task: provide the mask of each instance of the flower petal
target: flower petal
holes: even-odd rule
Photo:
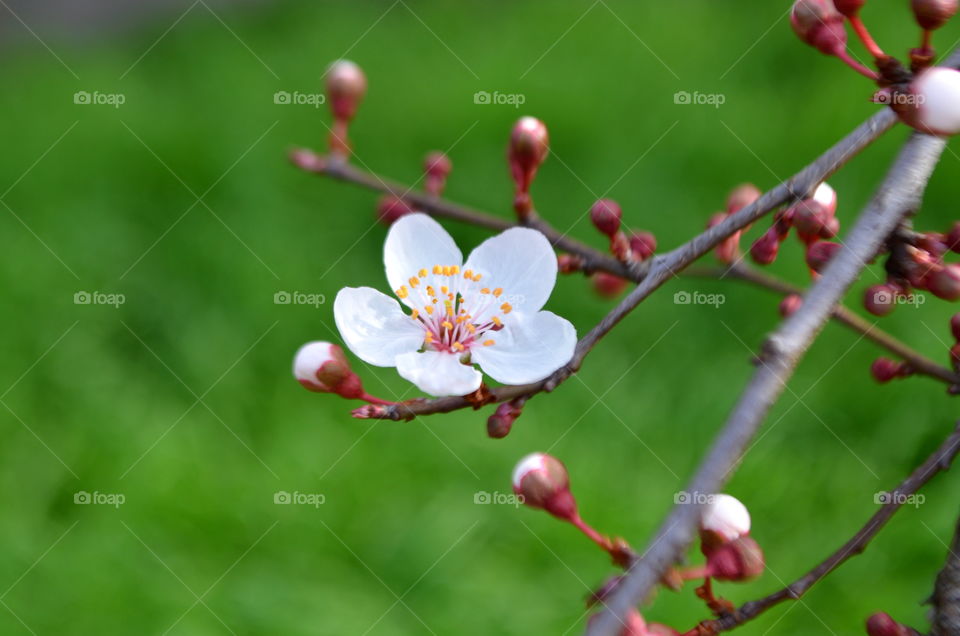
[[[510,303],[514,309],[532,315],[541,309],[551,294],[557,278],[557,258],[547,238],[540,232],[527,228],[511,228],[481,243],[470,255],[464,268],[482,274],[484,282],[488,282],[491,288],[502,288],[504,301]]]
[[[491,346],[480,347],[472,350],[472,360],[478,364],[486,374],[499,382],[510,385],[526,384],[542,380],[572,359],[577,340],[574,326],[567,320],[547,311],[542,311],[532,315],[517,314],[501,331],[490,333],[495,343]]]
[[[409,277],[416,276],[420,269],[430,270],[435,265],[453,265],[460,266],[462,262],[462,254],[454,241],[441,225],[425,214],[414,213],[403,216],[392,224],[388,233],[384,247],[384,261],[387,279],[392,290],[396,290],[408,284]]]
[[[395,358],[400,354],[415,351],[423,345],[424,330],[416,321],[405,315],[397,301],[370,287],[354,288],[346,287],[339,291],[334,302],[334,318],[339,331],[349,349],[362,360],[376,366],[395,366]]]
[[[461,364],[458,355],[434,351],[406,353],[396,357],[397,370],[402,377],[415,384],[421,390],[436,397],[468,395],[479,389],[483,375],[472,366]]]

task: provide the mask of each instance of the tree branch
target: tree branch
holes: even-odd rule
[[[432,399],[417,399],[393,406],[368,406],[355,410],[355,416],[380,419],[403,420],[422,415],[448,412],[469,407],[478,408],[486,404],[505,401],[551,391],[577,371],[592,348],[629,313],[658,288],[728,237],[784,204],[808,196],[825,180],[895,123],[896,117],[890,110],[882,110],[871,117],[794,176],[761,196],[757,201],[728,216],[724,220],[671,251],[654,257],[642,264],[648,269],[637,286],[589,332],[579,341],[571,361],[546,379],[532,384],[498,387],[491,390],[479,400],[469,396]],[[452,211],[445,206],[443,216],[465,220],[481,213],[470,210],[466,217],[459,212],[456,218],[448,213]],[[376,185],[380,179],[368,175],[361,184],[380,189]],[[438,199],[424,195],[419,203],[436,205]],[[359,178],[361,173],[351,168],[349,179]],[[326,174],[330,167],[318,167],[313,171]],[[428,206],[424,210],[440,215],[436,209]],[[492,217],[483,216],[485,224]]]
[[[952,393],[956,391],[955,387],[960,387],[960,375],[926,357],[879,328],[842,304],[834,308],[832,318],[910,364],[911,369],[916,373],[940,380],[949,385]],[[744,263],[737,263],[727,267],[691,268],[686,271],[688,275],[715,279],[731,278],[747,282],[780,294],[784,296],[792,294],[803,295],[806,291],[768,273],[749,266]]]
[[[957,427],[933,453],[890,493],[888,499],[857,533],[826,559],[804,575],[784,588],[763,598],[745,603],[731,613],[714,620],[703,621],[698,627],[700,634],[714,634],[731,630],[756,617],[784,601],[800,599],[810,588],[849,559],[862,553],[871,541],[906,501],[907,497],[916,493],[937,474],[948,469],[952,461],[960,451],[960,427]],[[955,539],[947,565],[938,579],[937,590],[945,592],[941,603],[934,603],[944,609],[944,618],[949,621],[960,621],[960,556],[960,534]],[[958,633],[960,622],[944,623],[952,626],[952,630],[934,632],[935,636]]]
[[[931,601],[934,608],[931,636],[952,636],[960,633],[960,519],[958,523],[951,545],[948,549],[948,553],[945,565],[938,575]]]
[[[937,163],[946,143],[943,138],[914,133],[905,145],[881,186],[850,232],[844,245],[827,266],[821,278],[813,284],[800,308],[781,325],[764,343],[761,363],[714,443],[686,490],[690,492],[718,493],[759,429],[770,408],[782,392],[800,359],[822,328],[846,291],[900,221],[919,207],[925,186]],[[624,580],[596,621],[587,628],[588,636],[614,636],[621,620],[634,605],[645,598],[662,575],[693,539],[700,516],[699,504],[675,505],[640,560],[632,565]],[[658,272],[656,267],[630,296],[640,294]],[[716,230],[733,219],[729,217]]]

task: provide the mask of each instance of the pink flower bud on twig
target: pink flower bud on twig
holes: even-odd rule
[[[497,408],[494,413],[488,418],[487,425],[488,436],[495,439],[500,439],[506,437],[510,432],[515,421],[522,414],[522,401],[502,402]]]
[[[741,582],[752,579],[760,575],[764,571],[765,565],[764,553],[755,540],[748,536],[741,536],[731,541],[714,547],[707,556],[707,565],[710,575],[720,580]]]
[[[349,399],[359,398],[364,392],[359,377],[353,372],[341,348],[328,342],[316,341],[303,345],[297,352],[294,359],[293,370],[294,377],[307,389],[316,392],[335,393]]]
[[[940,298],[951,301],[955,301],[960,299],[960,265],[954,264],[948,264],[931,274],[927,279],[927,289]]]
[[[960,312],[951,317],[950,322],[950,326],[951,332],[953,336],[956,341],[960,342]]]
[[[899,290],[888,284],[879,284],[867,288],[864,295],[864,306],[867,311],[872,314],[880,317],[888,315],[895,309]]]
[[[617,297],[623,292],[627,285],[627,281],[624,279],[606,272],[598,272],[592,276],[592,281],[593,287],[597,294],[603,298],[612,299]]]
[[[528,116],[520,119],[513,127],[508,148],[508,158],[511,174],[516,186],[516,195],[514,206],[517,212],[522,218],[529,214],[532,209],[532,203],[529,196],[529,189],[536,172],[549,153],[549,138],[546,126],[538,119]]]
[[[753,203],[763,194],[754,184],[746,183],[738,186],[732,191],[728,197],[726,204],[726,210],[728,214],[732,214]]]
[[[751,525],[750,515],[744,504],[734,497],[727,494],[717,494],[712,496],[707,504],[703,507],[700,527],[702,532],[712,532],[727,541],[731,541],[749,533]]]
[[[845,16],[852,16],[857,14],[864,5],[866,0],[833,0],[834,5],[838,12]]]
[[[780,247],[780,241],[777,233],[772,227],[755,241],[751,247],[750,253],[754,261],[760,265],[769,265],[775,261]]]
[[[846,33],[843,17],[835,8],[831,0],[796,0],[793,6],[790,17],[791,26],[800,39],[827,55],[838,55],[844,52],[846,47]]]
[[[620,228],[622,216],[622,211],[620,205],[615,201],[611,199],[600,199],[592,205],[589,212],[591,221],[596,228],[602,233],[611,238]]]
[[[917,633],[916,631],[896,622],[888,614],[881,612],[877,612],[869,617],[866,623],[866,631],[869,636],[912,636]]]
[[[565,253],[558,256],[558,269],[560,273],[567,274],[573,273],[579,271],[583,268],[583,258],[577,255]]]
[[[896,378],[909,377],[913,372],[908,363],[904,362],[899,362],[883,357],[879,357],[872,363],[870,371],[875,380],[879,383],[886,383]]]
[[[815,272],[820,273],[824,270],[829,262],[842,247],[839,243],[835,243],[827,241],[819,241],[809,246],[806,255],[806,264]]]
[[[429,193],[437,196],[441,195],[445,187],[446,180],[452,170],[452,162],[443,152],[435,151],[428,154],[424,160],[425,180],[425,190]]]
[[[402,199],[390,194],[382,196],[378,202],[377,207],[377,217],[379,221],[388,226],[403,216],[414,212],[413,208]]]
[[[353,119],[359,106],[365,95],[367,88],[367,80],[361,68],[356,64],[348,60],[338,60],[329,66],[326,76],[326,92],[334,118],[348,122]]]
[[[610,244],[610,251],[619,261],[628,262],[633,260],[633,253],[630,240],[623,231],[618,231],[611,237]]]
[[[643,261],[649,258],[656,252],[657,242],[655,235],[650,232],[638,230],[630,230],[628,237],[633,255],[636,260]]]
[[[944,25],[947,21],[955,15],[958,9],[958,4],[957,0],[911,0],[911,6],[917,23],[924,29],[929,31],[937,29]]]
[[[956,252],[960,252],[960,221],[954,223],[951,229],[945,238],[946,247],[951,251]]]
[[[779,305],[779,314],[784,317],[789,317],[801,307],[803,301],[801,296],[797,294],[790,294],[784,298]]]
[[[531,507],[545,510],[556,517],[570,521],[578,515],[575,499],[569,489],[569,477],[565,467],[558,459],[543,453],[533,453],[523,458],[515,467],[512,478],[512,484],[515,494],[524,496],[523,503]]]

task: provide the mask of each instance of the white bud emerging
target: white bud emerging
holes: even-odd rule
[[[748,510],[739,500],[732,496],[725,494],[718,494],[713,496],[708,504],[704,506],[701,524],[702,529],[714,532],[728,540],[732,541],[744,535],[749,533],[751,522]]]
[[[837,193],[828,183],[822,182],[815,191],[812,199],[824,207],[824,208],[831,216],[835,213],[837,204]]]
[[[512,476],[512,484],[515,489],[520,489],[522,480],[529,472],[537,470],[543,470],[545,461],[547,456],[542,453],[531,453],[520,460],[514,469]]]
[[[925,132],[940,135],[952,135],[960,133],[960,72],[953,69],[942,67],[934,67],[925,71],[914,80],[906,97],[908,103],[903,105],[893,104],[894,108],[906,123]]]
[[[315,341],[303,345],[296,353],[293,365],[293,376],[307,389],[318,392],[334,392],[347,397],[355,397],[360,389],[359,379],[352,372],[348,362],[341,348],[328,342]]]

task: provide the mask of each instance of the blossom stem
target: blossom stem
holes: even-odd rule
[[[385,400],[375,397],[365,392],[358,398],[369,403],[379,405],[396,405],[400,403],[398,402]]]
[[[710,576],[710,571],[707,565],[695,566],[679,570],[678,572],[683,580],[690,580],[705,579]]]
[[[851,15],[849,19],[850,24],[857,36],[874,58],[878,60],[887,57],[883,50],[877,44],[869,32],[866,26],[858,15]]]
[[[610,540],[599,533],[583,520],[577,513],[568,520],[602,549],[607,552],[611,552],[613,548]]]
[[[875,81],[879,79],[879,74],[875,71],[854,60],[846,49],[837,52],[837,57],[855,71],[868,78]]]

